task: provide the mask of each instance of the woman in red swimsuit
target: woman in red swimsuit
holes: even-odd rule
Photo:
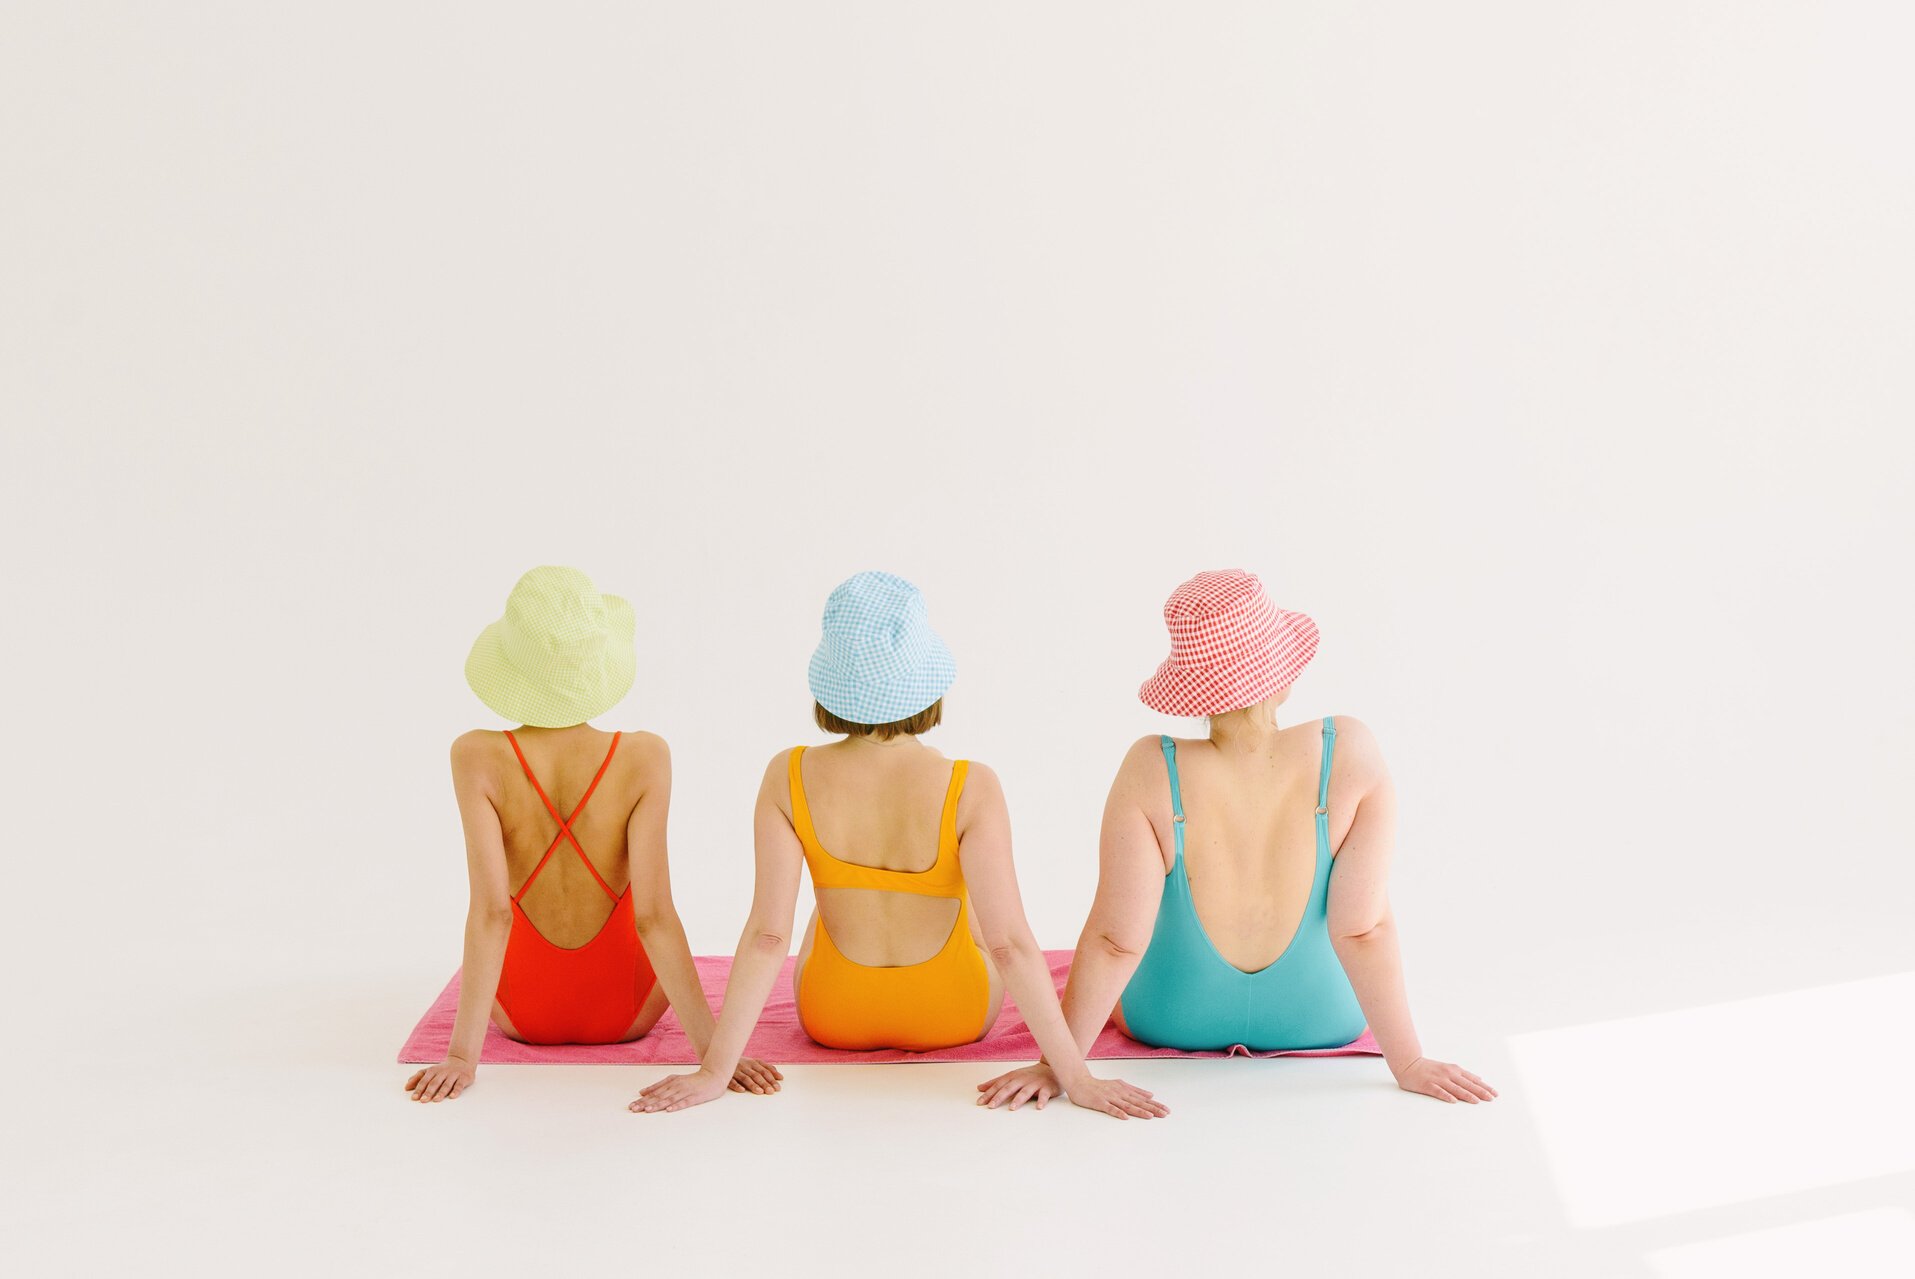
[[[419,1102],[457,1098],[474,1080],[488,1018],[510,1037],[538,1044],[624,1042],[646,1034],[670,1004],[701,1056],[714,1027],[669,890],[665,836],[671,783],[669,750],[662,738],[650,733],[607,733],[585,722],[621,701],[635,676],[632,610],[625,600],[597,592],[585,574],[570,568],[540,567],[519,579],[502,618],[482,632],[465,665],[468,683],[490,709],[522,724],[517,730],[468,732],[452,744],[452,772],[465,838],[471,892],[458,1008],[446,1059],[413,1074],[405,1088]],[[732,1075],[732,1090],[775,1092],[782,1077],[775,1067],[747,1058]]]

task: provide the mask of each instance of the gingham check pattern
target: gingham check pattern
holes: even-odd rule
[[[1313,656],[1318,645],[1318,628],[1308,615],[1274,607],[1256,576],[1241,570],[1203,571],[1177,588],[1164,605],[1163,617],[1171,638],[1171,654],[1139,689],[1139,698],[1149,707],[1168,714],[1198,718],[1247,707],[1291,685]]]
[[[859,724],[885,724],[907,718],[939,701],[955,678],[955,664],[943,641],[930,626],[925,600],[914,584],[892,574],[867,570],[852,576],[830,593],[823,614],[821,640],[809,663],[809,688],[817,702],[842,720]]]
[[[584,722],[610,709],[627,695],[635,679],[634,616],[631,604],[620,597],[598,593],[587,574],[571,567],[541,566],[524,573],[510,594],[504,615],[483,631],[469,653],[465,669],[467,683],[488,707],[511,722],[544,727],[562,727]]]

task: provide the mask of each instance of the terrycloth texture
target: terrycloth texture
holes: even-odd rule
[[[748,1054],[776,1064],[873,1064],[903,1062],[1032,1062],[1040,1055],[1033,1037],[1009,997],[991,1033],[980,1042],[927,1053],[886,1050],[855,1052],[824,1048],[808,1038],[798,1024],[789,980],[795,957],[788,960],[746,1049]],[[697,1058],[673,1013],[668,1010],[651,1033],[631,1043],[605,1045],[532,1046],[507,1039],[495,1026],[488,1026],[480,1061],[489,1064],[530,1063],[597,1063],[696,1064]],[[1358,1040],[1340,1048],[1282,1052],[1252,1052],[1239,1046],[1228,1051],[1190,1052],[1142,1045],[1107,1025],[1093,1046],[1091,1058],[1208,1058],[1238,1055],[1259,1057],[1381,1054],[1367,1028]],[[418,1023],[398,1056],[401,1063],[439,1062],[448,1043],[457,1005],[459,982],[457,973]],[[732,961],[729,956],[705,956],[694,959],[709,1002],[717,1009]],[[1046,951],[1053,982],[1061,992],[1068,974],[1072,951]]]

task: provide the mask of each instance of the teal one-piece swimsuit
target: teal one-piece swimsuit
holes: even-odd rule
[[[1184,816],[1173,740],[1162,736],[1174,816],[1175,858],[1165,881],[1151,942],[1121,997],[1121,1009],[1132,1036],[1147,1044],[1193,1051],[1224,1049],[1238,1045],[1258,1051],[1341,1047],[1359,1038],[1365,1027],[1365,1018],[1330,940],[1327,925],[1327,895],[1332,864],[1327,802],[1335,735],[1333,717],[1323,720],[1323,745],[1316,822],[1315,873],[1304,914],[1288,946],[1274,962],[1252,973],[1231,965],[1210,941],[1195,910],[1184,862]]]

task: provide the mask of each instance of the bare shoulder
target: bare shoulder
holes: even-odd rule
[[[955,817],[960,830],[968,828],[973,821],[980,817],[1005,813],[1008,807],[1001,779],[995,770],[989,765],[977,760],[966,760],[965,779],[959,797]]]
[[[660,755],[669,756],[669,746],[666,740],[658,733],[647,730],[626,730],[621,733],[621,740],[630,744],[632,749]]]
[[[1366,782],[1374,782],[1387,778],[1387,768],[1378,738],[1368,724],[1353,716],[1339,715],[1333,717],[1335,732],[1335,752],[1334,767],[1340,772],[1347,770],[1354,777]]]
[[[775,782],[782,783],[789,775],[792,757],[801,748],[791,747],[776,752],[770,759],[764,771],[762,779],[767,786]]]
[[[496,758],[505,734],[491,730],[475,729],[459,735],[452,744],[450,754],[451,762],[455,775],[467,775],[486,769]]]
[[[1000,777],[992,767],[985,763],[975,760],[967,760],[964,787],[964,794],[969,795],[975,792],[984,797],[995,797],[1001,801],[1004,793]]]
[[[1166,769],[1161,735],[1150,735],[1138,738],[1127,750],[1118,770],[1113,789],[1138,789],[1154,791],[1162,781]]]
[[[669,745],[663,737],[656,733],[644,730],[632,730],[621,733],[621,753],[635,763],[649,770],[658,769],[669,771],[671,758]]]
[[[780,750],[771,757],[762,775],[758,795],[758,802],[762,804],[768,800],[789,818],[792,814],[789,775],[792,758],[799,748],[794,747]]]

